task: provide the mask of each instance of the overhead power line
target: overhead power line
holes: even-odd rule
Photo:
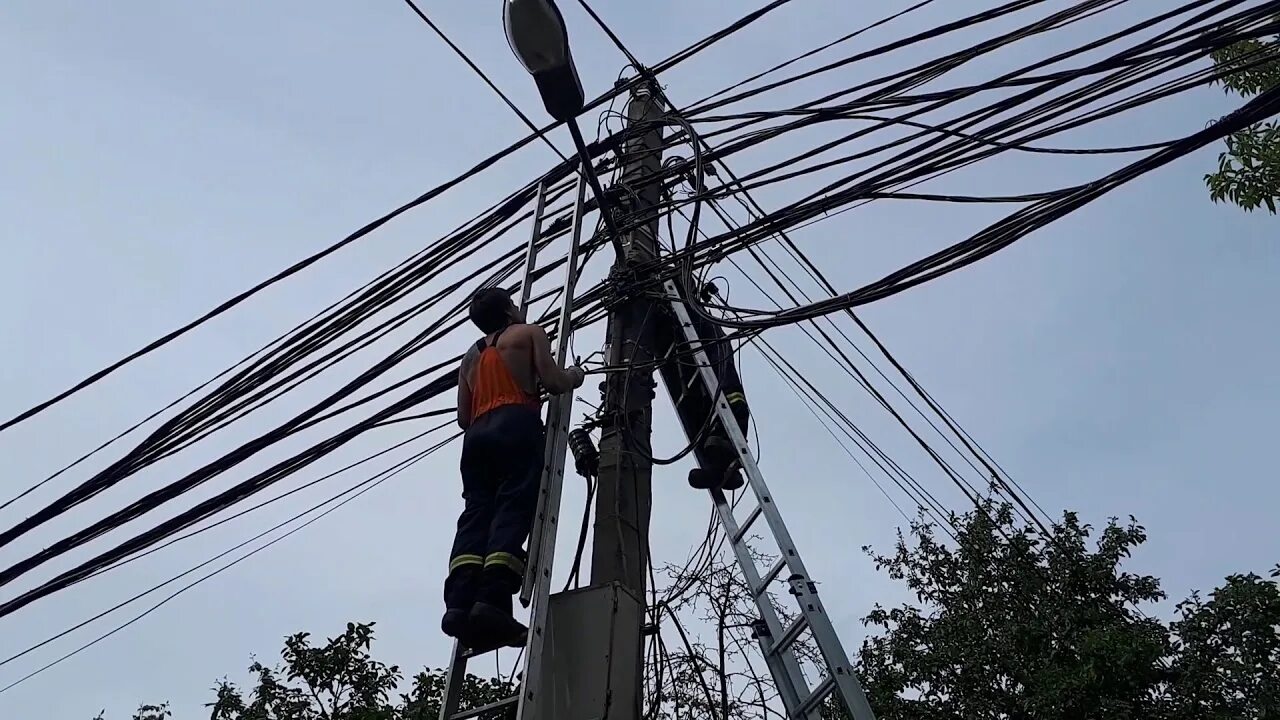
[[[929,56],[926,43],[960,30],[985,31],[998,20],[1044,8],[1040,0],[1018,0],[901,40],[866,47],[815,70],[782,75],[790,65],[765,73],[777,79],[670,116],[664,148],[670,155],[657,173],[618,192],[640,192],[657,183],[665,199],[652,211],[618,214],[619,232],[687,213],[685,243],[671,237],[672,247],[644,269],[659,280],[703,277],[719,263],[777,240],[822,290],[812,296],[783,274],[774,278],[773,259],[762,251],[757,258],[791,305],[765,309],[691,304],[693,312],[729,330],[727,343],[752,338],[767,329],[800,324],[851,379],[866,388],[898,384],[885,373],[863,371],[872,358],[847,353],[851,338],[826,320],[873,302],[975,263],[1139,176],[1280,110],[1280,96],[1264,92],[1227,117],[1178,139],[1096,150],[1136,152],[1143,156],[1083,184],[978,197],[916,187],[963,168],[1025,150],[1048,162],[1067,152],[1061,134],[1159,103],[1221,79],[1221,71],[1202,63],[1214,50],[1279,29],[1271,9],[1228,0],[1190,2],[1104,31],[1101,36],[980,83],[953,81],[954,72],[1001,50],[1091,19],[1105,20],[1124,0],[1090,0],[1032,18],[1012,31],[1003,27],[970,47]],[[89,560],[0,604],[0,616],[137,555],[236,505],[374,429],[431,415],[425,405],[453,387],[451,351],[394,376],[464,323],[466,294],[475,286],[511,284],[520,267],[523,244],[506,236],[530,217],[535,188],[545,182],[556,199],[570,187],[573,162],[560,162],[479,215],[160,412],[173,414],[122,455],[0,533],[0,546],[27,535],[135,474],[239,424],[259,409],[331,377],[337,367],[400,333],[410,336],[314,400],[311,395],[302,411],[169,483],[0,569],[0,586],[133,522],[305,431],[330,423],[318,441],[266,468],[249,468],[245,480],[105,550],[94,547]],[[1011,202],[1021,206],[997,223],[852,291],[838,292],[786,233],[885,197],[900,200]],[[1016,498],[1019,488],[858,322],[924,405],[900,394],[964,462],[958,463],[912,426],[907,410],[892,410],[898,421],[956,482],[972,482],[964,464]],[[170,341],[473,176],[541,135],[535,133],[329,247],[287,269],[2,426],[9,428]],[[851,83],[796,106],[779,102],[772,112],[734,107],[748,98],[767,107],[774,91],[906,47],[920,48],[920,64]],[[623,297],[656,289],[630,278],[612,277],[579,286],[571,326],[579,329],[597,322]],[[594,100],[594,107],[669,70],[786,4],[777,1],[752,12]],[[928,502],[896,467],[816,393],[811,398],[829,419],[923,502]],[[785,137],[787,152],[771,164],[734,175],[728,163]],[[543,250],[565,234],[567,207],[552,199],[551,222],[536,243]],[[593,163],[619,151],[628,135],[614,132],[585,147]],[[752,189],[785,186],[795,197],[769,212],[754,200]],[[724,201],[739,202],[749,215],[741,224],[718,214]],[[635,58],[599,15],[583,5],[628,58]],[[563,264],[559,257],[537,264],[538,281]],[[889,410],[898,400],[877,388],[872,395]],[[599,234],[585,241],[588,255],[609,241]],[[593,373],[632,372],[637,366],[596,368]],[[812,128],[840,128],[836,133],[808,133]],[[66,467],[82,466],[97,450]],[[708,231],[718,216],[726,227]],[[1033,518],[1033,502],[1019,508]]]
[[[215,577],[238,564],[286,539],[339,509],[425,458],[455,438],[451,438],[377,474],[357,485],[307,509],[199,564],[121,602],[74,626],[1,661],[0,666],[18,659],[133,602],[157,591],[204,567],[213,563],[327,505],[334,505],[314,517],[178,589],[138,615],[0,689],[1,694],[71,658],[135,624],[184,593]]]
[[[403,0],[418,16],[427,25],[467,64],[469,68],[483,80],[486,84],[521,120],[536,136],[563,160],[569,162],[568,158],[547,138],[544,130],[539,129],[489,77],[467,54],[442,31],[438,25],[427,16],[413,0]]]

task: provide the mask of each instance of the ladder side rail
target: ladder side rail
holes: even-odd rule
[[[768,633],[756,633],[759,646],[772,675],[789,717],[797,719],[796,711],[808,690],[807,684],[797,658],[789,648],[782,654],[769,652],[773,644],[773,639],[781,635],[782,625],[770,598],[767,593],[757,594],[753,593],[752,598]],[[745,541],[729,543],[748,587],[759,587],[761,581],[756,564]],[[719,488],[710,491],[723,532],[730,537],[738,528],[731,505]]]
[[[836,631],[817,593],[816,585],[808,578],[793,577],[789,581],[791,592],[795,596],[808,623],[819,650],[828,668],[829,678],[834,680],[839,695],[855,720],[875,720],[875,715]]]
[[[546,198],[547,187],[545,179],[539,182],[537,190],[536,206],[530,238],[526,248],[524,273],[521,285],[520,298],[518,306],[522,313],[527,310],[531,295],[532,284],[531,277],[535,268]]]
[[[547,438],[544,454],[543,473],[534,523],[529,542],[529,555],[526,562],[526,572],[520,595],[521,602],[527,606],[531,601],[536,579],[542,574],[539,570],[548,540],[553,551],[555,525],[558,520],[560,488],[551,486],[557,481],[553,470],[558,463],[562,477],[565,451],[556,449],[561,424],[567,426],[570,413],[568,408],[560,412],[563,399],[572,404],[572,394],[553,396],[548,404],[547,423]],[[562,295],[563,301],[557,327],[556,361],[562,365],[566,359],[571,331],[574,286],[578,260],[584,208],[586,183],[580,172],[577,184],[570,248],[566,263],[566,272]],[[552,531],[548,538],[546,530],[549,524]],[[563,440],[567,450],[567,435]]]
[[[458,641],[454,639],[451,661],[446,674],[444,691],[440,707],[439,720],[450,720],[456,712],[460,703],[462,690],[465,684],[467,663],[466,648]]]
[[[875,716],[853,671],[853,667],[818,594],[815,583],[808,575],[799,554],[740,430],[729,406],[722,394],[716,398],[716,411],[721,423],[737,448],[746,478],[764,511],[763,515],[791,573],[788,581],[790,592],[796,599],[802,617],[807,623],[829,673],[835,680],[840,694],[856,720],[874,720]],[[711,373],[704,356],[698,361],[704,375]]]
[[[668,279],[663,287],[672,297],[671,303],[686,337],[694,346],[699,371],[715,399],[716,412],[724,430],[737,450],[747,482],[755,494],[766,521],[791,574],[788,581],[800,607],[801,615],[809,625],[815,641],[846,705],[854,715],[855,720],[874,720],[874,714],[854,673],[851,664],[794,543],[742,433],[724,397],[719,391],[719,383],[702,348],[702,343],[694,333],[690,313],[674,282]]]
[[[727,402],[719,391],[719,382],[702,348],[702,343],[693,330],[691,316],[673,281],[669,280],[665,284],[666,290],[672,297],[672,306],[681,325],[682,330],[691,344],[696,344],[695,354],[700,373],[715,403],[715,410],[726,434],[738,453],[747,481],[763,510],[764,517],[783,557],[792,573],[808,577],[807,571],[792,538],[772,500],[772,496],[749,449],[748,443],[731,412]]]
[[[799,709],[809,689],[798,660],[789,647],[781,653],[771,652],[773,639],[781,635],[783,628],[768,594],[755,591],[764,585],[731,506],[721,490],[713,488],[710,492],[723,531],[730,540],[730,545],[762,619],[767,635],[757,632],[757,640],[790,718],[802,720]],[[702,347],[702,340],[694,333],[688,312],[679,299],[674,282],[668,281],[665,288],[672,296],[671,304],[678,320],[683,338],[693,350],[692,360],[698,365],[699,373],[711,396],[716,399],[716,410],[721,424],[738,429],[733,415],[719,412],[721,404],[727,410],[727,405],[719,393],[718,380],[710,369],[710,361]],[[678,389],[668,386],[668,391],[674,401],[678,401],[689,386]],[[817,720],[817,711],[808,716]]]

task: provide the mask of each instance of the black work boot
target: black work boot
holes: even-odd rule
[[[698,490],[710,490],[717,486],[717,478],[715,474],[701,468],[693,468],[689,470],[688,478],[688,482],[691,487]]]
[[[528,628],[514,618],[509,609],[500,608],[485,602],[478,601],[472,608],[469,618],[470,627],[476,642],[475,649],[484,650],[501,647],[523,647],[527,642]]]
[[[742,475],[737,469],[723,468],[694,468],[689,471],[688,480],[691,487],[698,490],[708,490],[718,488],[729,491],[735,491],[743,487],[745,483]]]
[[[721,467],[727,467],[738,459],[733,443],[725,435],[715,434],[708,437],[703,444],[703,451],[709,463]]]
[[[445,634],[458,640],[466,647],[474,647],[475,639],[471,629],[470,613],[474,604],[479,582],[481,578],[481,567],[477,565],[467,565],[458,568],[451,572],[445,582],[444,592],[446,609],[441,621],[441,628]]]
[[[526,643],[528,629],[513,617],[513,596],[519,589],[521,577],[509,568],[501,565],[491,565],[484,568],[480,576],[475,602],[469,616],[469,623],[477,644],[476,648],[521,647]]]

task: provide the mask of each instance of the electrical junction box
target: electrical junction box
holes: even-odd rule
[[[643,619],[643,603],[617,582],[550,595],[548,608],[547,626],[536,720],[639,720],[641,709],[642,665],[642,640],[640,630]]]

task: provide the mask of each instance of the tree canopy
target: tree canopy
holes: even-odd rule
[[[1157,578],[1127,569],[1133,551],[1147,540],[1144,528],[1131,518],[1095,528],[1068,512],[1045,533],[1020,520],[1010,505],[989,500],[968,514],[952,517],[945,538],[938,527],[921,521],[911,525],[888,554],[866,550],[880,570],[912,591],[915,600],[896,607],[875,606],[864,621],[871,631],[857,658],[857,668],[879,718],[895,720],[1274,720],[1280,713],[1280,585],[1257,574],[1233,574],[1206,596],[1195,594],[1177,605],[1171,622],[1151,617],[1152,604],[1165,597]],[[778,719],[777,695],[748,632],[755,612],[734,565],[707,561],[668,572],[673,588],[657,606],[660,623],[677,626],[681,647],[667,648],[658,634],[651,645],[645,690],[648,717],[717,720]],[[435,720],[446,683],[444,671],[427,669],[412,678],[405,693],[402,671],[372,658],[373,624],[352,623],[338,636],[316,645],[306,632],[286,638],[279,668],[252,662],[247,690],[225,680],[216,686],[209,720]],[[515,694],[511,682],[469,676],[463,691],[463,709],[480,707]],[[170,720],[167,705],[141,707],[132,720]],[[833,704],[823,710],[824,720],[844,720],[848,714]]]
[[[1099,531],[1067,512],[1047,536],[1016,520],[1010,505],[989,503],[959,519],[956,543],[940,542],[932,525],[917,523],[889,555],[872,554],[877,566],[912,590],[918,602],[894,608],[876,607],[865,620],[876,632],[863,644],[858,665],[877,714],[899,720],[955,720],[973,718],[1045,720],[1260,719],[1280,716],[1280,588],[1256,574],[1232,576],[1205,601],[1195,595],[1177,606],[1175,621],[1166,624],[1146,614],[1144,608],[1165,597],[1156,578],[1127,571],[1123,564],[1147,537],[1135,520],[1112,521]]]
[[[1248,211],[1265,206],[1271,214],[1275,214],[1280,193],[1280,122],[1272,120],[1252,125],[1227,137],[1226,148],[1219,156],[1218,170],[1204,176],[1213,202],[1228,201]],[[1215,51],[1212,55],[1216,70],[1222,74],[1220,82],[1226,92],[1249,98],[1275,88],[1280,82],[1280,35],[1267,38],[1245,40]]]
[[[396,693],[404,677],[398,667],[386,665],[372,658],[370,651],[374,636],[373,623],[349,623],[344,633],[328,640],[322,645],[313,645],[308,633],[300,633],[285,639],[281,667],[272,668],[255,661],[248,668],[255,681],[247,693],[228,681],[221,681],[215,689],[216,697],[210,705],[210,720],[435,720],[438,716],[445,683],[445,671],[429,668],[415,675],[407,693]],[[462,691],[461,710],[480,707],[512,695],[515,691],[511,683],[469,675]],[[142,717],[135,720],[165,720],[161,717]]]

